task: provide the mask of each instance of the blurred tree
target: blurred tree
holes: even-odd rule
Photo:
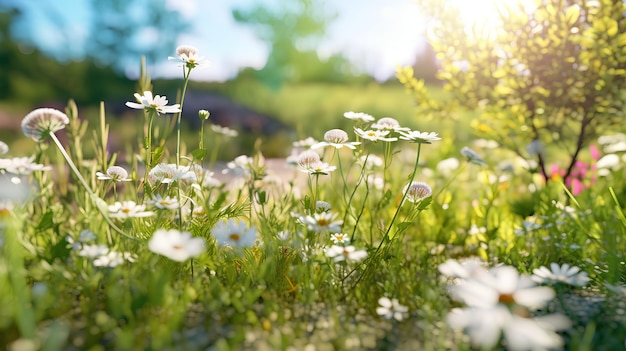
[[[445,88],[451,93],[453,100],[444,102],[431,99],[423,81],[415,79],[411,68],[399,69],[398,76],[424,109],[449,114],[454,105],[462,106],[479,112],[472,124],[479,134],[493,139],[524,157],[537,160],[539,170],[547,181],[551,176],[546,169],[545,155],[540,146],[555,144],[568,151],[570,156],[564,178],[569,177],[583,148],[599,135],[616,127],[623,127],[626,97],[626,3],[622,0],[554,0],[520,1],[514,5],[500,8],[501,30],[497,34],[483,35],[476,28],[469,30],[456,9],[448,5],[448,1],[432,0],[419,0],[423,8],[435,21],[431,41],[442,65],[438,77],[446,82]]]
[[[91,0],[93,16],[91,31],[91,39],[87,45],[87,55],[103,66],[111,66],[123,74],[130,64],[138,67],[141,56],[145,56],[148,62],[151,63],[173,54],[178,36],[185,31],[189,30],[190,26],[182,17],[179,12],[168,9],[165,0],[111,0],[105,1]]]
[[[422,79],[427,83],[433,84],[441,82],[436,77],[438,69],[436,54],[431,44],[427,42],[417,56],[413,66],[415,78]]]
[[[323,1],[317,0],[294,0],[280,3],[280,7],[275,8],[265,5],[256,5],[248,9],[233,9],[233,15],[236,21],[254,28],[259,37],[271,45],[266,65],[255,75],[262,81],[274,88],[279,88],[284,81],[305,80],[316,74],[334,75],[339,74],[346,69],[347,61],[342,62],[340,57],[332,57],[324,62],[319,59],[316,50],[316,45],[325,34],[327,26],[336,16],[325,11]]]

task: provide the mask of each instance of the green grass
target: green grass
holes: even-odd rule
[[[555,298],[537,311],[508,303],[511,313],[524,317],[563,313],[572,325],[559,333],[567,350],[614,350],[623,348],[626,335],[624,305],[626,234],[624,168],[614,169],[608,176],[585,180],[590,187],[573,197],[557,179],[546,184],[519,166],[505,172],[499,168],[501,161],[516,161],[511,154],[499,149],[476,149],[487,165],[468,163],[458,152],[472,141],[463,116],[455,121],[420,120],[402,88],[394,86],[332,87],[321,85],[286,86],[279,93],[242,87],[228,93],[235,100],[277,117],[299,130],[298,138],[312,136],[319,140],[328,128],[344,128],[354,141],[353,122],[342,117],[343,112],[351,110],[398,118],[401,124],[419,130],[439,132],[443,139],[432,144],[365,142],[354,151],[326,148],[322,160],[338,168],[327,175],[304,174],[295,169],[274,179],[257,154],[241,177],[233,176],[220,186],[180,181],[143,184],[145,150],[138,148],[144,119],[133,120],[134,128],[112,129],[108,142],[119,137],[124,156],[109,152],[95,112],[89,112],[89,129],[81,129],[80,119],[70,113],[71,124],[57,134],[93,195],[80,183],[49,138],[38,143],[21,136],[13,144],[28,147],[36,162],[52,168],[20,177],[23,183],[33,183],[32,196],[7,203],[7,193],[0,193],[0,341],[1,345],[51,350],[113,349],[118,350],[301,350],[311,346],[321,350],[471,350],[469,338],[445,323],[451,308],[466,306],[450,296],[449,281],[437,268],[449,259],[481,258],[487,268],[508,264],[522,274],[532,274],[533,269],[555,262],[578,266],[592,278],[586,288],[554,284]],[[315,200],[327,201],[354,249],[365,251],[367,258],[335,262],[326,250],[333,245],[329,231],[306,226],[306,217],[316,215]],[[206,243],[199,256],[178,262],[149,248],[149,240],[159,229],[185,230]],[[225,247],[216,239],[215,224],[233,218],[256,230],[256,243],[246,247]],[[154,133],[153,151],[163,144],[160,163],[174,163],[175,133],[162,133],[171,117],[159,118]],[[145,204],[153,216],[117,220],[106,205],[129,200]],[[405,201],[402,189],[412,179],[430,184],[433,195],[415,204]],[[394,298],[409,309],[402,320],[387,319],[377,313],[380,297]],[[193,216],[177,210],[164,210],[151,203],[151,195],[169,196],[185,206],[204,207],[204,212]],[[85,249],[94,244],[107,245],[105,250],[130,253],[113,267],[103,263],[102,253],[87,257]],[[113,164],[124,165],[134,180],[115,184],[95,178]],[[380,155],[386,166],[366,171],[356,160],[365,155]],[[460,167],[448,173],[436,168],[439,161],[450,156],[460,159]],[[233,149],[237,139],[215,145],[207,131],[206,148]],[[182,154],[188,157],[198,145],[186,136]],[[363,180],[362,176],[374,175],[384,179],[381,189]],[[72,247],[85,229],[96,237]],[[10,183],[11,174],[0,175],[3,187]],[[506,343],[497,343],[496,349],[506,349]],[[115,228],[135,239],[121,236]]]

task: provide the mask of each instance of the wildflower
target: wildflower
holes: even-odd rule
[[[89,229],[85,229],[80,232],[80,233],[77,239],[75,241],[71,236],[67,236],[66,240],[71,246],[73,251],[74,250],[78,250],[86,243],[94,241],[96,238],[95,234],[90,230]]]
[[[118,266],[126,261],[131,262],[135,262],[135,257],[131,253],[125,252],[109,251],[109,252],[94,259],[93,265],[97,267],[107,267],[112,268]]]
[[[325,175],[335,170],[337,166],[332,166],[327,163],[322,162],[318,153],[311,150],[306,150],[298,155],[297,163],[299,167],[300,171],[307,173],[314,174],[323,174]]]
[[[442,160],[437,164],[436,169],[439,172],[445,175],[449,174],[454,170],[458,168],[460,164],[458,159],[453,157]]]
[[[399,123],[396,119],[389,117],[384,117],[382,118],[381,118],[376,122],[371,125],[371,128],[375,129],[384,130],[389,130],[398,132],[401,131],[408,131],[411,129],[406,127],[401,127]]]
[[[213,124],[209,127],[216,133],[227,137],[237,137],[239,133],[235,130],[227,127],[223,127],[219,125],[215,124]]]
[[[382,307],[377,307],[376,311],[378,315],[386,319],[394,319],[400,321],[404,319],[408,311],[408,307],[401,305],[396,298],[390,299],[387,297],[382,297],[378,299],[378,304]]]
[[[529,309],[535,309],[543,307],[550,300],[555,296],[554,290],[548,287],[536,287],[532,279],[528,276],[520,276],[518,272],[514,267],[508,266],[499,266],[486,271],[480,271],[471,278],[464,282],[453,287],[454,292],[453,297],[471,307],[492,307],[498,304],[510,305],[514,304],[523,306]]]
[[[343,233],[333,233],[330,238],[333,243],[339,245],[346,245],[350,243],[350,240],[347,234]]]
[[[256,228],[252,227],[248,228],[245,222],[238,222],[231,218],[231,219],[219,221],[211,232],[219,246],[242,247],[249,247],[253,246],[256,240]]]
[[[149,217],[154,215],[154,212],[150,211],[145,211],[146,205],[138,205],[133,201],[124,201],[122,202],[116,202],[112,205],[108,206],[109,213],[112,218],[118,218],[122,219],[133,218]]]
[[[195,172],[189,167],[180,165],[176,167],[176,164],[167,164],[161,163],[152,168],[149,173],[148,178],[149,183],[153,185],[157,182],[164,184],[170,184],[179,181],[186,183],[195,183],[197,180],[197,176]]]
[[[367,252],[364,250],[358,250],[353,246],[344,246],[334,245],[326,249],[325,253],[327,257],[332,258],[334,262],[349,261],[353,261],[357,262],[362,260],[367,256]]]
[[[252,171],[252,167],[254,162],[253,158],[245,155],[241,155],[237,157],[232,161],[227,163],[227,168],[222,171],[223,174],[231,173],[238,177],[246,177],[250,176]]]
[[[82,245],[82,248],[78,251],[78,255],[82,257],[95,258],[102,256],[108,253],[109,249],[107,245],[97,245],[93,244],[95,245]]]
[[[456,260],[452,259],[448,259],[443,263],[438,266],[438,270],[443,274],[448,277],[453,278],[461,278],[465,279],[470,278],[478,274],[485,274],[486,270],[482,267],[486,264],[480,258],[476,257],[464,260],[460,262]]]
[[[368,187],[373,187],[374,189],[381,190],[384,188],[384,181],[383,177],[375,175],[368,175],[366,179],[366,180]]]
[[[414,181],[409,185],[405,186],[402,193],[406,193],[406,199],[410,202],[417,203],[431,196],[432,196],[432,189],[428,184],[421,182]]]
[[[366,140],[374,141],[374,142],[378,141],[382,141],[393,142],[399,139],[395,137],[385,137],[391,132],[388,130],[363,130],[359,128],[355,127],[354,130],[357,135],[362,138]]]
[[[618,155],[614,154],[607,154],[603,156],[597,161],[596,166],[599,169],[614,169],[612,170],[618,169],[621,164],[621,161]]]
[[[409,131],[400,131],[400,139],[401,139],[417,143],[422,143],[429,144],[433,141],[437,141],[441,139],[436,132],[431,132]]]
[[[487,229],[484,227],[479,227],[475,224],[472,224],[468,232],[469,235],[474,235],[487,233],[486,232]]]
[[[298,166],[302,169],[309,169],[321,162],[320,156],[317,152],[310,150],[305,150],[298,155],[297,162]]]
[[[198,111],[198,115],[201,120],[207,120],[210,116],[210,112],[206,110],[202,109]]]
[[[341,220],[334,220],[337,214],[329,212],[324,212],[320,213],[316,213],[312,215],[308,215],[304,217],[301,216],[299,219],[301,223],[308,227],[308,229],[316,232],[320,232],[326,230],[330,232],[340,232],[343,221]]]
[[[23,119],[21,124],[23,132],[26,136],[30,137],[36,141],[39,141],[46,137],[50,134],[62,129],[69,123],[69,119],[66,114],[55,109],[47,108],[39,108],[28,113]]]
[[[9,149],[8,145],[5,143],[1,141],[0,142],[0,155],[8,153]]]
[[[356,112],[348,111],[350,112],[345,112],[344,115],[345,118],[365,123],[371,122],[375,120],[376,119],[372,116],[368,114],[360,112]]]
[[[168,59],[174,61],[178,61],[187,68],[191,69],[205,64],[203,57],[198,56],[198,51],[195,47],[187,45],[181,45],[176,48],[177,57],[168,57]]]
[[[182,232],[175,229],[168,230],[164,229],[158,229],[151,238],[148,243],[148,248],[155,253],[166,257],[174,261],[183,262],[193,257],[196,257],[203,253],[205,249],[205,241],[201,238],[195,238],[188,232],[184,231]]]
[[[486,164],[486,161],[478,155],[475,151],[470,148],[466,146],[461,149],[461,154],[466,158],[468,162],[473,163],[478,165],[482,165]]]
[[[12,202],[8,200],[0,200],[0,218],[8,216],[13,212],[14,206],[13,202]]]
[[[174,210],[179,208],[179,204],[178,200],[169,196],[167,196],[164,198],[159,194],[153,197],[149,202],[152,206],[156,207],[159,209],[165,209]]]
[[[156,95],[154,98],[151,91],[144,91],[144,96],[137,93],[133,94],[139,103],[130,102],[126,102],[126,106],[135,109],[143,109],[143,110],[156,112],[157,114],[161,114],[176,113],[181,112],[180,104],[176,104],[169,106],[167,105],[168,101],[165,96]]]
[[[16,157],[18,158],[4,159],[0,159],[0,171],[4,170],[6,172],[11,173],[17,175],[28,175],[36,171],[43,171],[48,170],[51,168],[41,164],[33,163],[34,157]],[[20,183],[19,178],[16,177],[17,181],[12,179],[13,183]]]
[[[313,145],[309,148],[315,149],[327,146],[331,146],[337,149],[344,147],[344,146],[353,150],[356,149],[356,145],[360,145],[360,142],[348,142],[349,137],[347,133],[340,129],[331,129],[324,134],[324,141]]]
[[[115,182],[125,182],[133,180],[128,177],[128,172],[123,168],[119,166],[111,166],[106,170],[106,174],[101,172],[96,172],[97,180],[111,180]]]
[[[538,139],[534,139],[526,146],[526,150],[529,155],[532,156],[544,155],[545,153],[545,149],[542,142]]]
[[[374,170],[375,168],[379,168],[383,166],[384,162],[382,158],[376,155],[372,154],[367,154],[369,155],[364,155],[359,158],[359,161],[363,166],[366,170]]]
[[[550,263],[550,269],[544,266],[533,270],[533,274],[532,279],[538,283],[562,283],[577,286],[585,286],[590,280],[586,272],[580,272],[580,268],[575,266],[571,266],[567,263],[560,266],[556,263]]]
[[[448,315],[446,319],[448,323],[453,329],[462,330],[468,335],[473,346],[478,349],[494,349],[503,334],[509,350],[536,350],[559,349],[563,346],[563,340],[555,331],[568,328],[570,323],[566,316],[556,314],[532,318],[526,318],[511,313],[506,307],[500,305],[490,308],[454,308]]]
[[[293,146],[296,148],[309,148],[313,145],[314,145],[318,143],[315,139],[311,137],[308,137],[305,139],[293,142]]]
[[[473,345],[479,348],[491,349],[498,343],[502,332],[510,349],[519,350],[544,349],[562,346],[563,341],[554,331],[567,328],[571,322],[564,316],[556,314],[544,316],[537,318],[526,318],[531,310],[544,307],[555,295],[555,291],[547,287],[537,287],[529,276],[520,276],[517,270],[510,266],[501,266],[488,270],[478,268],[470,275],[463,275],[467,278],[450,287],[451,297],[469,306],[465,308],[457,308],[448,314],[447,320],[449,325],[455,329],[464,330],[470,338]]]
[[[319,200],[317,201],[316,202],[316,212],[327,212],[331,210],[331,206],[329,202]]]

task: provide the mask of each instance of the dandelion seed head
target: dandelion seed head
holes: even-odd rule
[[[179,56],[184,56],[188,57],[197,55],[198,53],[198,49],[192,46],[188,45],[181,45],[176,48],[176,54]]]
[[[69,124],[69,119],[65,113],[51,108],[40,108],[32,111],[24,117],[21,124],[23,132],[26,136],[30,137],[36,141],[39,141],[51,134],[65,128],[66,125]]]

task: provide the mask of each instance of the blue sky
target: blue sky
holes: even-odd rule
[[[393,76],[396,65],[412,64],[423,43],[422,34],[425,27],[425,19],[420,15],[417,5],[410,0],[325,0],[329,10],[337,12],[338,16],[328,29],[327,37],[318,45],[318,54],[322,57],[340,53],[353,62],[358,68],[380,80]],[[192,25],[192,31],[180,37],[178,43],[196,46],[211,65],[194,73],[196,79],[221,81],[232,77],[243,67],[261,68],[265,62],[269,47],[255,36],[252,30],[236,23],[231,14],[233,7],[244,8],[266,0],[166,0],[172,10],[179,11]],[[25,9],[26,19],[16,31],[29,39],[36,40],[38,46],[44,51],[69,58],[79,58],[82,53],[82,44],[88,39],[89,8],[86,0],[38,0],[19,3]],[[180,76],[179,69],[169,63],[166,58],[150,69],[154,76]],[[54,24],[49,13],[55,14],[61,20]],[[129,75],[135,75],[134,68],[129,68]]]

